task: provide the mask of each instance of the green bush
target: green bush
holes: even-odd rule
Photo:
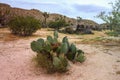
[[[68,25],[64,19],[57,19],[59,20],[49,22],[48,26],[51,28],[53,28],[57,30],[58,30],[63,27],[68,26],[69,26],[69,23]]]
[[[16,16],[18,17],[14,17],[14,18],[10,20],[9,25],[9,27],[12,33],[16,35],[25,36],[29,36],[36,32],[39,28],[40,30],[40,23],[38,19],[37,21],[34,17],[26,16],[28,17]]]
[[[45,42],[42,38],[41,38],[36,41],[31,42],[31,49],[35,52],[37,52],[36,61],[38,64],[39,65],[43,68],[45,68],[49,73],[60,72],[66,72],[68,69],[68,60],[72,61],[73,62],[77,61],[82,63],[82,61],[83,63],[85,59],[84,52],[81,50],[77,49],[75,45],[73,44],[74,43],[70,44],[67,37],[64,37],[61,43],[60,41],[59,43],[58,38],[58,33],[56,30],[54,33],[54,37],[50,36],[47,36],[47,38]]]

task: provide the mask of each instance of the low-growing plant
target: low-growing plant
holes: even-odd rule
[[[16,35],[25,36],[29,36],[36,32],[39,28],[40,30],[40,24],[39,20],[35,19],[34,17],[28,16],[25,17],[21,16],[16,16],[18,17],[14,17],[14,18],[10,20],[9,25],[9,27],[12,33]]]
[[[64,37],[62,40],[62,42],[59,42],[58,39],[58,33],[56,30],[54,33],[54,37],[50,36],[47,36],[46,42],[45,40],[41,38],[36,41],[31,42],[31,49],[35,52],[37,53],[36,60],[38,64],[39,65],[44,68],[50,73],[59,72],[66,72],[68,69],[68,60],[73,62],[77,61],[82,63],[83,61],[84,63],[85,59],[84,52],[82,50],[75,48],[77,47],[73,44],[74,43],[70,44],[67,37]]]

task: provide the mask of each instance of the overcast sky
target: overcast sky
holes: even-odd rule
[[[54,13],[59,13],[63,15],[65,15],[69,17],[76,18],[78,16],[82,17],[84,19],[90,19],[95,21],[99,23],[102,23],[103,21],[94,17],[95,16],[101,12],[102,11],[110,11],[111,9],[110,3],[109,5],[108,3],[116,1],[114,0],[0,0],[0,3],[5,3],[9,4],[13,7],[17,7],[27,9],[37,9],[44,12],[45,10],[45,12]]]

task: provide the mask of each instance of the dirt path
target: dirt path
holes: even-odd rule
[[[74,64],[71,64],[70,71],[64,74],[58,74],[58,73],[50,75],[51,74],[47,74],[42,70],[37,70],[33,64],[32,59],[35,54],[30,48],[30,42],[33,40],[32,39],[28,40],[19,40],[7,42],[0,42],[0,80],[120,80],[120,74],[116,74],[116,72],[120,71],[120,50],[119,46],[118,49],[109,48],[110,50],[106,52],[107,49],[98,46],[84,45],[80,44],[76,46],[86,52],[87,59],[83,64],[77,63],[73,65]],[[115,52],[115,56],[114,54]]]

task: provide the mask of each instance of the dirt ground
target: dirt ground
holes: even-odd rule
[[[84,44],[77,44],[77,46],[78,48],[83,50],[84,51],[87,58],[85,62],[81,64],[82,63],[76,63],[74,64],[70,63],[70,69],[67,73],[61,74],[57,73],[53,74],[49,74],[45,73],[45,71],[41,69],[37,69],[34,64],[33,60],[31,59],[37,54],[33,52],[30,48],[30,43],[34,40],[35,40],[39,37],[43,37],[43,38],[47,35],[52,34],[52,32],[39,31],[36,33],[34,34],[39,34],[31,37],[24,38],[20,37],[16,37],[10,34],[8,30],[4,29],[6,30],[0,30],[0,80],[120,80],[120,47],[118,46],[104,46],[100,45]],[[78,36],[73,36],[69,35],[68,37],[72,39],[69,39],[72,41],[73,38],[78,38]],[[66,36],[64,35],[63,35],[59,37]]]

